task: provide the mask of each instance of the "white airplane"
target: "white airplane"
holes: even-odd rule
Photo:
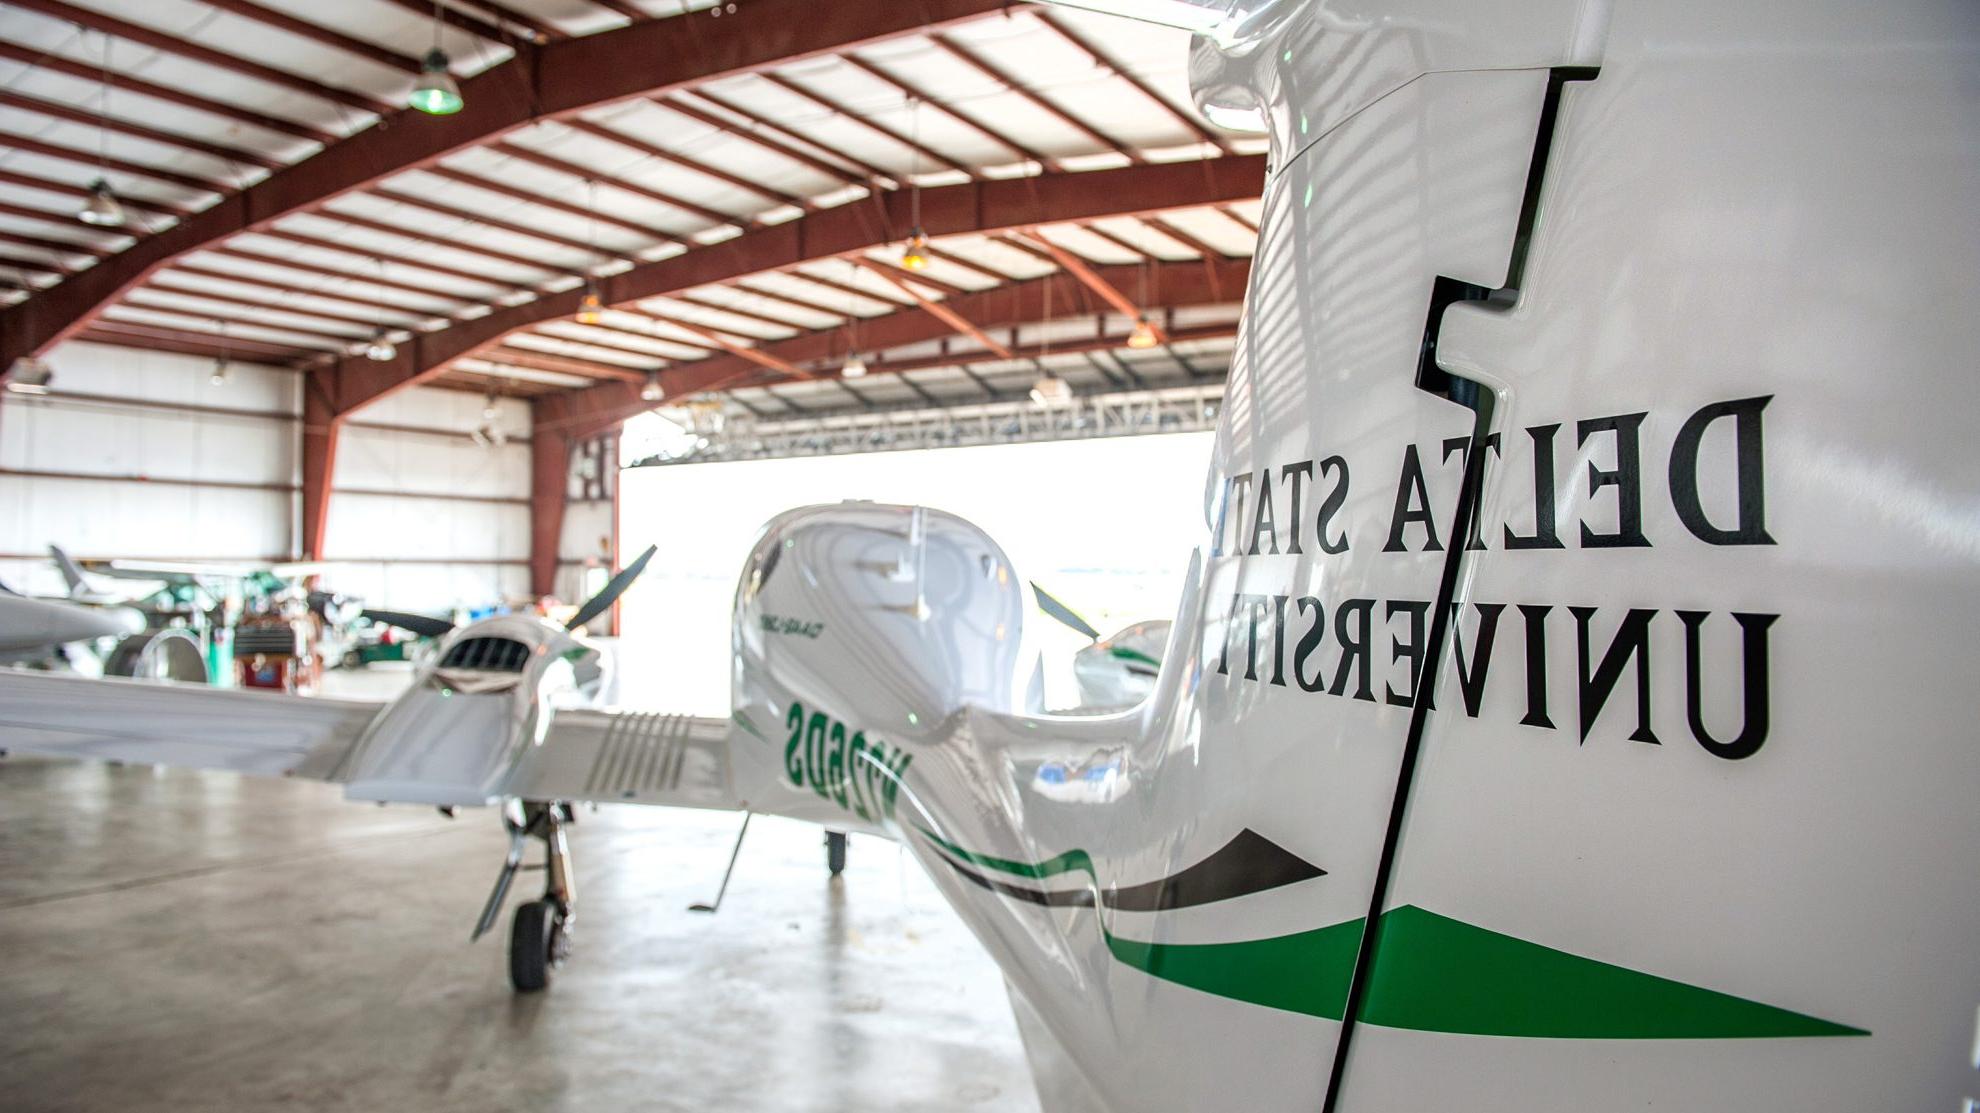
[[[770,523],[737,593],[730,722],[552,709],[587,649],[547,623],[498,618],[455,633],[415,691],[388,707],[0,676],[0,724],[43,748],[322,777],[356,798],[502,806],[517,840],[543,835],[563,865],[562,806],[606,799],[765,811],[898,837],[925,866],[1004,971],[1046,1109],[1196,1111],[1962,1110],[1980,1093],[1980,807],[1969,686],[1980,642],[1980,461],[1972,384],[1980,321],[1961,297],[1980,261],[1980,8],[1965,0],[1725,5],[1676,0],[1089,2],[1200,31],[1189,69],[1211,117],[1265,127],[1273,145],[1260,240],[1206,499],[1206,528],[1150,698],[1121,715],[1053,718],[1015,709],[1023,583],[990,538],[941,512],[863,505],[799,509]],[[518,985],[543,976],[569,909],[562,865],[511,935]]]

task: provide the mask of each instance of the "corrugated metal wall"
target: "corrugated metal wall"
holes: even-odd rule
[[[324,558],[341,563],[336,573],[339,588],[386,605],[425,608],[484,605],[503,597],[527,597],[530,532],[529,412],[526,403],[496,399],[493,423],[509,440],[498,447],[477,446],[466,434],[484,422],[485,399],[457,391],[405,390],[357,413],[345,427],[338,452]]]
[[[56,374],[48,397],[9,394],[0,400],[0,578],[23,591],[58,593],[61,583],[42,555],[52,541],[78,556],[262,561],[290,558],[298,548],[300,375],[285,369],[233,362],[223,385],[212,384],[213,360],[89,343],[68,343],[46,357]],[[344,431],[331,498],[327,558],[355,562],[326,575],[332,586],[386,606],[431,610],[480,605],[527,593],[529,528],[528,408],[518,401],[497,400],[494,424],[510,438],[502,447],[478,447],[467,434],[484,423],[482,397],[458,392],[413,388],[354,415]]]

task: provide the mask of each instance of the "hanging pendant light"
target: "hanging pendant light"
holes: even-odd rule
[[[5,385],[8,391],[27,394],[47,394],[52,381],[53,369],[45,361],[31,357],[19,357],[13,364]]]
[[[587,277],[585,289],[574,317],[577,323],[587,325],[598,325],[603,319],[603,302],[595,284],[591,279]]]
[[[98,227],[115,228],[123,226],[127,219],[125,208],[112,191],[105,179],[99,178],[89,186],[89,198],[77,214],[78,219],[87,224]]]
[[[492,390],[485,396],[482,414],[482,423],[469,434],[470,439],[478,446],[485,449],[500,448],[506,444],[507,436],[497,423],[498,412],[497,403],[497,396]]]
[[[82,222],[95,227],[121,228],[128,221],[125,207],[112,191],[107,181],[108,157],[108,142],[111,92],[115,85],[111,78],[110,58],[113,39],[105,32],[103,40],[103,57],[102,64],[103,90],[98,106],[98,153],[99,175],[88,187],[89,197],[76,215]]]
[[[660,380],[659,374],[656,370],[648,372],[640,391],[640,397],[643,401],[651,403],[660,401],[666,396]]]
[[[1138,318],[1126,342],[1126,347],[1130,349],[1143,350],[1155,347],[1158,343],[1158,339],[1152,327],[1144,317]]]
[[[216,320],[215,324],[219,337],[219,345],[220,351],[209,377],[209,384],[214,387],[221,387],[226,384],[230,368],[226,324],[225,320]]]
[[[423,57],[421,77],[408,98],[409,107],[433,115],[449,115],[459,112],[465,105],[457,82],[450,71],[450,61],[445,51],[436,45]]]
[[[928,254],[928,239],[918,226],[908,240],[901,259],[901,266],[912,271],[921,271],[926,269],[930,262]]]
[[[365,356],[372,361],[383,362],[393,360],[397,354],[396,345],[392,342],[386,329],[382,325],[376,328],[364,352]]]
[[[859,354],[855,352],[848,355],[841,367],[841,377],[846,378],[857,378],[864,377],[868,371],[867,364]]]

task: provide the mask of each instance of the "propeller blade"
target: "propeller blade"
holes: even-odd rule
[[[392,625],[423,637],[443,637],[455,629],[454,623],[445,619],[414,613],[366,608],[360,612],[361,616],[371,621]]]
[[[642,572],[657,550],[657,545],[650,545],[633,563],[623,569],[596,595],[582,606],[567,623],[567,629],[575,630],[607,611]]]
[[[1047,615],[1094,641],[1100,640],[1101,634],[1081,617],[1034,581],[1031,585],[1036,595],[1039,606]]]

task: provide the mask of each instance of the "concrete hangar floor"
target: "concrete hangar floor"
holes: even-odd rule
[[[651,808],[582,810],[573,836],[581,900],[574,955],[544,994],[514,995],[505,974],[507,919],[474,946],[465,942],[507,845],[493,812],[465,813],[451,821],[425,809],[348,804],[329,785],[10,756],[0,765],[0,1105],[13,1113],[150,1110],[492,1110],[1033,1111],[1038,1107],[998,971],[910,860],[885,841],[855,838],[845,876],[828,881],[819,828],[757,817],[721,910],[710,917],[685,908],[712,898],[733,841],[738,817]],[[521,874],[510,903],[533,898],[541,874]]]

